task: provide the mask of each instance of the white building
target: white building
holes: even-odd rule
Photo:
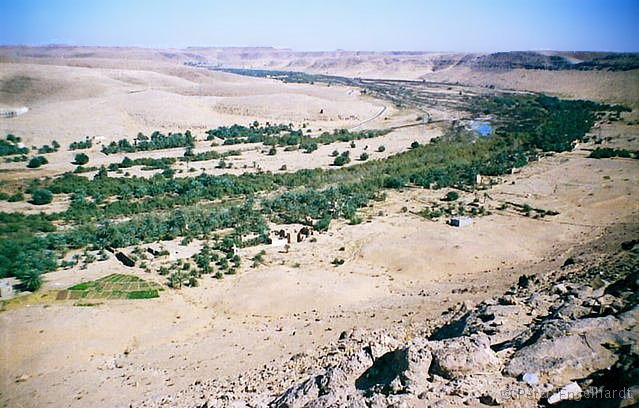
[[[462,227],[472,225],[472,218],[467,216],[455,216],[457,217],[452,217],[448,223],[452,226],[458,227]]]

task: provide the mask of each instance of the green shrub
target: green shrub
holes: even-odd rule
[[[69,145],[69,150],[88,149],[92,147],[92,142],[88,137],[85,141],[73,142]]]
[[[304,143],[300,144],[300,148],[303,149],[304,149],[304,153],[311,153],[319,148],[316,142],[306,142],[308,143]]]
[[[7,201],[11,202],[15,202],[24,201],[24,195],[22,192],[18,192],[8,197]]]
[[[365,152],[360,155],[360,161],[364,161],[368,160],[369,156],[366,152]]]
[[[53,195],[51,191],[46,189],[37,189],[33,191],[32,196],[32,203],[36,205],[43,205],[51,203],[53,198]]]
[[[9,136],[14,136],[12,135],[7,136],[7,141],[3,140],[0,140],[0,156],[12,155],[19,154],[27,154],[29,151],[29,149],[25,147],[18,147],[17,143],[20,143],[13,140],[19,140],[19,138],[15,138],[10,139]]]
[[[145,136],[142,138],[138,134],[138,143],[132,144],[126,139],[122,139],[117,142],[112,142],[108,145],[103,146],[101,151],[106,154],[112,154],[122,152],[130,153],[140,151],[167,149],[179,147],[193,147],[196,141],[188,129],[184,134],[180,133],[172,133],[168,135],[164,135],[159,132],[153,132],[150,138]]]
[[[446,201],[450,202],[455,201],[459,198],[459,193],[455,191],[449,191],[442,199],[442,201]]]
[[[333,165],[338,166],[342,166],[350,162],[350,155],[348,151],[346,151],[339,155],[340,156],[335,157]]]
[[[39,154],[46,154],[53,153],[57,151],[57,148],[49,146],[50,145],[45,145],[43,146],[37,150]]]
[[[30,168],[39,168],[39,167],[48,163],[48,161],[45,157],[41,156],[36,156],[32,158],[28,161],[27,167]]]
[[[400,176],[393,176],[395,177],[390,177],[384,180],[384,182],[383,186],[386,188],[397,189],[402,188],[404,187],[406,183],[406,179],[404,177]]]
[[[618,157],[627,158],[631,158],[631,152],[625,149],[603,148],[598,147],[592,151],[588,157],[597,159]]]
[[[14,143],[19,143],[21,142],[21,138],[12,134],[7,134],[6,139],[8,141]]]
[[[79,165],[84,165],[88,163],[89,161],[89,156],[84,153],[78,153],[77,155],[76,153],[74,160],[74,164]]]
[[[339,266],[344,264],[345,262],[345,260],[340,258],[335,258],[331,263],[335,266]]]

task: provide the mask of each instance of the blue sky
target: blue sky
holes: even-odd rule
[[[561,50],[639,51],[639,0],[391,0],[387,1],[365,0],[282,0],[260,1],[234,0],[223,1],[209,0],[0,0],[0,44],[23,44],[34,45],[53,44],[160,47],[213,46],[270,46],[292,48],[296,50],[375,50],[458,51]]]

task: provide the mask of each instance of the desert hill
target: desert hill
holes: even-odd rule
[[[543,92],[564,96],[602,100],[633,105],[639,104],[639,94],[635,85],[639,80],[639,54],[631,53],[545,51],[528,51],[489,53],[468,53],[407,51],[377,52],[336,50],[332,51],[307,52],[267,47],[190,47],[183,49],[155,49],[124,47],[86,47],[54,45],[38,47],[14,46],[0,47],[0,62],[12,62],[75,66],[91,68],[120,68],[174,73],[183,72],[177,75],[193,75],[192,70],[186,71],[176,68],[185,64],[214,67],[282,70],[353,77],[400,79],[419,79]]]

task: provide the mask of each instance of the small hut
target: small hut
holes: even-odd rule
[[[472,218],[467,216],[455,216],[457,217],[452,217],[449,222],[450,225],[456,227],[463,227],[467,226],[472,225]]]

